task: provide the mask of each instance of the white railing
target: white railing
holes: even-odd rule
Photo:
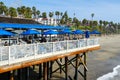
[[[5,46],[1,46],[0,49],[0,66],[14,64],[20,62],[18,63],[25,61],[36,59],[41,58],[41,59],[55,55],[62,54],[67,54],[69,52],[73,51],[78,50],[89,47],[99,46],[99,39],[81,39],[79,40],[71,40],[63,41],[51,42],[41,43],[29,44],[19,45]]]

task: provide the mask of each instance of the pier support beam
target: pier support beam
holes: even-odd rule
[[[14,71],[10,71],[10,80],[14,80]]]
[[[45,61],[43,64],[43,80],[47,80],[47,63]]]
[[[65,80],[68,80],[68,62],[67,64],[68,60],[68,57],[65,57]]]
[[[78,53],[76,56],[75,69],[75,77],[74,75],[75,80],[78,80]]]
[[[51,79],[50,78],[50,67],[49,69],[50,65],[49,67],[49,60],[47,63],[47,80]]]
[[[62,74],[62,66],[60,66],[60,74]],[[60,58],[60,62],[62,63],[62,58]]]
[[[26,80],[29,80],[30,74],[30,67],[26,67],[25,70],[25,76]]]
[[[87,70],[85,66],[84,67],[84,80],[87,80]],[[84,63],[86,66],[86,53],[85,52],[83,53],[84,57]]]
[[[52,70],[53,66],[53,61],[50,61],[50,78],[52,78],[52,74],[53,68]]]
[[[39,74],[38,79],[41,79],[42,77],[42,64],[43,63],[39,64]]]
[[[23,78],[22,73],[22,68],[20,69],[18,69],[17,73],[18,71],[18,79],[21,80],[22,80],[22,76]]]

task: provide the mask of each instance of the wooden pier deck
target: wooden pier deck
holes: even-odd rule
[[[3,63],[0,66],[0,74],[7,72],[10,72],[10,76],[9,80],[14,80],[14,71],[24,69],[22,68],[26,68],[26,80],[29,80],[29,68],[30,66],[39,65],[39,79],[42,78],[44,79],[42,80],[48,80],[52,77],[52,73],[54,73],[59,70],[62,72],[62,70],[65,74],[65,80],[72,80],[73,78],[68,75],[68,65],[72,65],[75,69],[75,71],[74,75],[75,75],[74,79],[77,80],[78,80],[78,73],[85,79],[83,80],[87,80],[86,77],[87,74],[86,55],[88,52],[100,49],[100,46],[97,39],[93,39],[89,40],[83,40],[77,41],[79,40],[73,41],[66,41],[59,44],[59,46],[64,46],[64,48],[55,49],[58,45],[58,43],[57,42],[53,43],[44,43],[38,44],[36,48],[36,44],[34,45],[29,45],[29,47],[27,45],[27,48],[25,50],[29,48],[28,52],[30,49],[29,55],[29,57],[27,53],[27,57],[26,56],[26,54],[24,54],[24,57],[16,58],[14,57],[16,56],[10,53],[13,52],[11,49],[15,50],[15,49],[19,50],[16,48],[15,47],[17,46],[9,47],[4,47],[9,51],[8,60],[4,61],[1,61],[0,63]],[[38,46],[41,45],[45,48],[45,46],[49,46],[50,48],[47,47],[46,50],[48,50],[47,53],[43,51],[39,51],[39,50],[41,47],[42,46]],[[84,73],[80,72],[80,70],[78,70],[78,67],[81,65],[85,66],[84,67]],[[55,62],[58,64],[59,68],[53,71],[54,61]],[[70,59],[67,58],[71,56],[73,57]],[[16,71],[19,73],[17,74],[21,74],[20,71]],[[20,49],[24,52],[22,49],[22,48],[19,47],[19,49]],[[36,54],[36,52],[40,53],[42,54]],[[75,62],[75,64],[71,63],[74,62]],[[22,76],[21,78],[20,80],[22,80]],[[33,49],[33,51],[30,50]],[[26,46],[25,44],[24,47]],[[21,76],[21,75],[17,75],[20,76]],[[20,46],[22,47],[24,46]],[[39,49],[37,50],[35,49]],[[5,53],[4,55],[6,55]],[[1,58],[3,58],[2,56]],[[25,58],[29,58],[27,59]],[[63,60],[64,58],[64,62]],[[43,52],[45,53],[42,53]],[[3,56],[3,53],[2,54]],[[16,61],[13,61],[14,60]]]

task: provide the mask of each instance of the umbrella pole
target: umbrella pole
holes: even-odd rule
[[[32,43],[34,43],[34,35],[32,35]]]
[[[52,42],[51,35],[50,33],[50,42]]]
[[[8,36],[9,42],[9,47],[10,45],[10,36]]]

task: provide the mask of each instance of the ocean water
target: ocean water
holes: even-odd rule
[[[120,65],[116,66],[114,69],[113,67],[113,72],[111,72],[102,76],[96,79],[99,80],[120,80]]]

